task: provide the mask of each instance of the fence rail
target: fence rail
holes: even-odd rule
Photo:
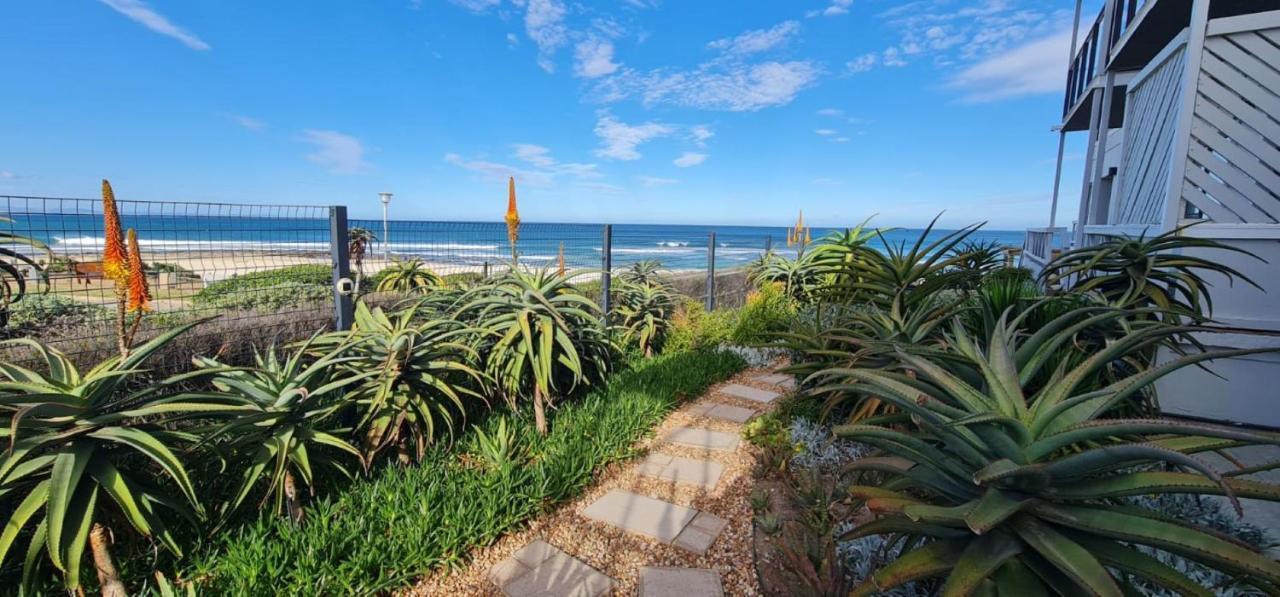
[[[300,340],[320,330],[349,326],[351,294],[372,292],[393,271],[413,261],[454,283],[478,280],[511,268],[512,256],[504,222],[384,221],[348,218],[344,206],[249,205],[118,200],[122,226],[137,230],[140,252],[153,296],[152,311],[141,321],[140,340],[189,321],[211,317],[159,359],[166,366],[178,366],[193,354],[217,354],[230,360],[246,357],[254,345]],[[29,290],[25,297],[10,305],[0,336],[35,337],[85,363],[109,355],[115,348],[115,285],[103,277],[101,257],[104,243],[102,204],[99,200],[0,196],[0,230],[17,238],[5,248],[29,257],[39,268],[19,268]],[[606,267],[618,271],[641,261],[657,259],[680,292],[709,304],[735,306],[743,303],[748,286],[743,268],[772,245],[768,235],[732,228],[526,223],[520,226],[515,259],[523,269],[563,269],[605,304]],[[398,300],[396,292],[373,293],[381,302]]]

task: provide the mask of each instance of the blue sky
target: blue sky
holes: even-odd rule
[[[378,214],[377,192],[394,191],[393,218],[496,220],[505,206],[506,176],[516,175],[525,220],[786,225],[800,208],[814,225],[851,225],[874,213],[882,225],[918,226],[945,208],[945,224],[987,220],[994,229],[1046,225],[1057,137],[1050,129],[1060,114],[1072,3],[1031,0],[794,0],[773,2],[645,0],[369,0],[365,1],[65,0],[0,4],[0,54],[6,83],[0,97],[0,194],[93,197],[100,177],[110,177],[120,196],[132,199],[350,205],[354,217]],[[1071,222],[1080,182],[1082,138],[1070,141],[1060,221]]]

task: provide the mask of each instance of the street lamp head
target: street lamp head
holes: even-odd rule
[[[393,193],[387,192],[381,192],[379,194],[381,202],[385,205],[389,204]]]

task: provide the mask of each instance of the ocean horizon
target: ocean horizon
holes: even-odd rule
[[[137,229],[140,245],[148,259],[162,258],[164,254],[259,252],[312,254],[328,254],[330,233],[328,217],[253,217],[218,215],[132,214],[122,213],[123,226]],[[657,259],[668,269],[706,269],[709,235],[714,231],[717,269],[748,264],[768,248],[783,254],[796,249],[786,247],[787,227],[662,224],[612,224],[612,264],[620,268],[639,261]],[[430,263],[470,267],[499,263],[510,257],[506,226],[500,222],[470,222],[389,220],[389,243],[384,237],[382,220],[351,219],[348,228],[365,227],[380,239],[369,245],[370,254],[420,258]],[[562,247],[566,265],[572,268],[600,268],[602,263],[604,225],[533,222],[521,224],[518,245],[521,261],[532,266],[556,264]],[[101,251],[103,239],[101,214],[8,213],[13,222],[4,224],[4,229],[45,242],[56,255],[83,260],[93,259]],[[871,244],[876,248],[915,242],[924,229],[912,228],[887,228]],[[980,229],[969,235],[969,240],[1021,247],[1024,232]],[[813,241],[846,228],[816,227],[808,232]],[[932,229],[928,240],[940,238],[953,230]]]

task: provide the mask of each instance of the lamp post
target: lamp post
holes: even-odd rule
[[[388,221],[388,208],[392,195],[390,192],[381,192],[379,194],[383,212],[383,235],[384,257],[390,258],[389,228]]]

